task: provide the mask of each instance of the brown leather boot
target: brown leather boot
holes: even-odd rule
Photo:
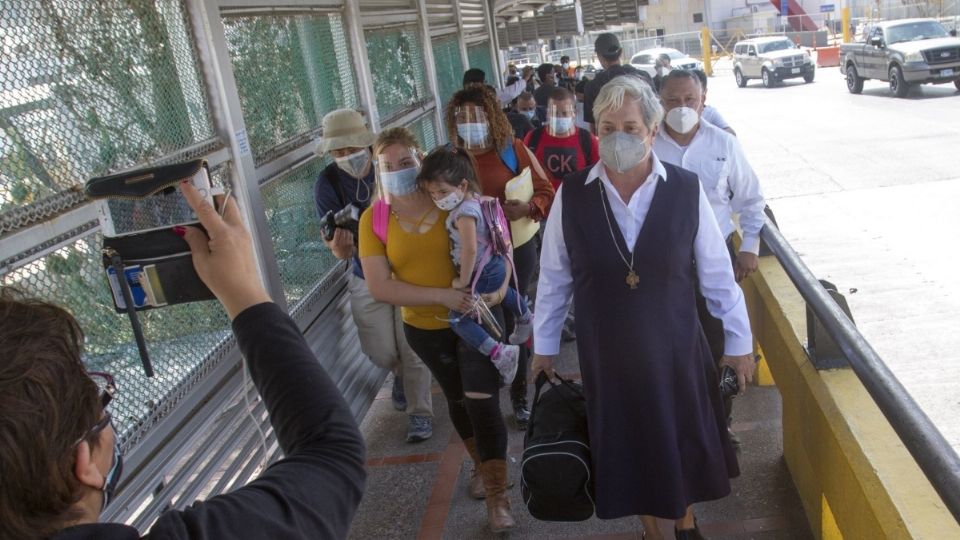
[[[484,499],[486,495],[482,478],[479,472],[479,465],[481,461],[477,450],[475,438],[472,437],[463,441],[465,447],[473,461],[473,467],[470,474],[470,479],[468,487],[468,492],[469,496],[475,499]]]
[[[510,504],[506,493],[507,485],[507,468],[506,461],[502,459],[496,459],[483,462],[480,469],[486,493],[486,505],[488,513],[488,521],[492,532],[499,533],[507,531],[515,527],[515,522],[510,512]]]

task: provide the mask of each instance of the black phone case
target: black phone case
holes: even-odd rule
[[[104,237],[103,244],[105,251],[112,249],[118,253],[125,267],[137,265],[155,265],[158,282],[153,284],[154,289],[160,288],[156,292],[164,298],[167,305],[215,299],[214,295],[200,279],[194,268],[189,247],[185,240],[169,230],[159,230],[136,235],[119,237]],[[106,252],[103,256],[104,269],[114,266],[111,258]],[[143,306],[135,309],[142,311],[154,308],[156,306]],[[128,311],[114,304],[118,314]]]

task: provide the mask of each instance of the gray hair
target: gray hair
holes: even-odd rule
[[[649,84],[638,77],[630,76],[618,76],[611,80],[602,87],[593,105],[593,115],[598,125],[603,114],[619,110],[628,99],[639,102],[644,124],[647,129],[652,129],[662,121],[664,115],[664,111],[660,101]]]

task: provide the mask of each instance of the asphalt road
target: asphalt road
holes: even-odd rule
[[[955,448],[960,450],[960,261],[957,250],[960,227],[960,93],[952,85],[922,86],[905,99],[893,98],[884,82],[867,81],[862,95],[849,94],[838,68],[820,68],[812,85],[797,78],[771,90],[752,80],[745,89],[738,89],[730,72],[722,67],[709,82],[707,102],[717,107],[737,132],[785,236],[817,276],[835,283],[846,294],[857,326]]]

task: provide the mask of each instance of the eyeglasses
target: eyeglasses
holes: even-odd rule
[[[103,410],[103,414],[96,424],[92,427],[80,438],[73,444],[76,445],[85,440],[89,440],[112,423],[112,417],[106,407],[112,400],[117,391],[117,386],[112,375],[104,372],[89,372],[88,374],[98,387],[99,397]]]

